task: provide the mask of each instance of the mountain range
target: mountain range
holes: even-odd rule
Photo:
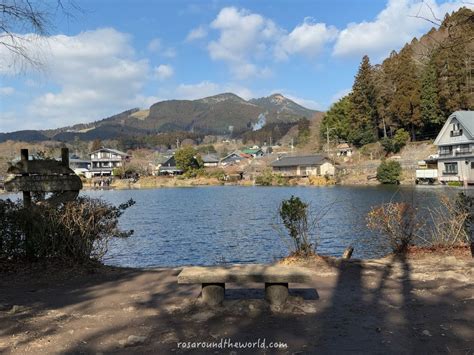
[[[86,141],[98,139],[103,140],[179,131],[218,135],[232,135],[237,136],[246,132],[262,128],[265,124],[276,123],[295,123],[304,118],[313,119],[319,111],[310,110],[279,94],[274,94],[270,96],[256,99],[246,100],[232,93],[225,93],[196,100],[171,100],[154,103],[148,110],[140,110],[136,108],[90,123],[78,124],[71,126],[47,130],[28,130],[5,133],[0,133],[0,143],[9,140],[30,142],[50,140],[66,142],[79,139]]]

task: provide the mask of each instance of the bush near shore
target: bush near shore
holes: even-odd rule
[[[76,200],[58,205],[34,204],[26,209],[21,201],[0,200],[0,223],[2,227],[0,231],[0,260],[26,260],[30,261],[41,260],[57,260],[69,263],[86,263],[90,261],[101,261],[106,252],[110,239],[118,237],[129,237],[134,231],[123,231],[118,226],[118,220],[125,210],[136,203],[132,200],[118,206],[113,206],[102,200],[85,197],[81,197]]]

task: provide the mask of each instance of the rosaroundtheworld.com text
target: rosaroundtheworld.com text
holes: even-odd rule
[[[261,339],[261,338],[255,341],[234,341],[229,338],[223,338],[219,341],[209,342],[178,342],[177,347],[181,349],[284,349],[288,348],[287,343],[279,342],[267,342],[266,338]]]

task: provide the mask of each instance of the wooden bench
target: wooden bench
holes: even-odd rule
[[[301,267],[257,264],[247,265],[249,264],[225,267],[185,267],[178,276],[178,284],[202,284],[202,298],[204,302],[210,305],[218,305],[224,300],[225,290],[225,283],[265,283],[265,297],[271,304],[280,305],[284,303],[288,296],[288,283],[302,283],[309,282],[311,278],[311,274],[309,270]]]

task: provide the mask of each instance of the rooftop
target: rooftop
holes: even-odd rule
[[[308,165],[322,165],[327,159],[327,157],[320,155],[311,155],[309,156],[285,156],[271,163],[271,165],[275,167],[293,166]]]

